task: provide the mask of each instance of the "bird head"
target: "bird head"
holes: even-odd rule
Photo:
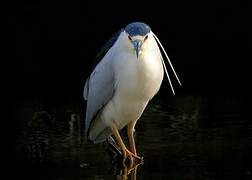
[[[168,62],[179,84],[181,85],[181,83],[177,75],[169,58],[163,46],[158,38],[147,24],[140,22],[134,22],[129,24],[125,27],[123,32],[121,33],[120,40],[119,42],[123,44],[124,50],[130,49],[131,53],[133,48],[135,54],[136,54],[137,59],[143,59],[138,57],[145,55],[144,51],[145,52],[149,52],[153,51],[155,52],[159,51],[160,55],[160,59],[162,63],[170,85],[173,93],[175,95],[174,89],[165,64],[163,59],[162,54],[159,48],[160,47]]]
[[[148,36],[150,36],[151,29],[147,24],[140,22],[133,22],[135,23],[128,24],[125,29],[125,32],[128,37],[128,40],[133,48],[136,54],[138,60],[139,55],[142,53],[142,48],[146,43],[148,39]]]

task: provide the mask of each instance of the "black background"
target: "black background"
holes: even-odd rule
[[[82,93],[84,83],[95,55],[106,41],[120,28],[134,21],[143,21],[150,25],[160,39],[167,51],[183,84],[183,88],[176,89],[183,92],[201,94],[238,94],[248,92],[249,80],[249,69],[248,65],[250,60],[248,56],[251,49],[251,44],[249,44],[250,32],[249,25],[251,21],[249,14],[249,6],[247,1],[237,1],[181,2],[174,1],[162,2],[132,2],[128,1],[117,2],[75,1],[68,2],[60,1],[46,1],[38,2],[34,1],[18,2],[12,5],[8,18],[8,30],[10,34],[11,64],[11,70],[8,75],[12,77],[10,85],[17,96],[31,95],[58,96],[63,96]]]
[[[249,56],[251,49],[251,31],[249,25],[251,24],[250,11],[248,1],[231,0],[205,1],[200,2],[192,1],[131,1],[118,1],[114,2],[102,1],[24,1],[10,2],[7,20],[8,41],[7,46],[9,50],[7,60],[8,70],[3,72],[7,91],[7,101],[11,108],[7,111],[10,115],[19,111],[15,104],[28,98],[42,98],[50,105],[51,99],[64,101],[65,98],[76,97],[82,98],[82,93],[85,80],[89,74],[93,59],[104,43],[118,30],[131,22],[142,21],[151,26],[152,30],[159,38],[166,50],[183,84],[182,88],[175,84],[175,89],[178,94],[189,94],[213,96],[250,96],[249,88],[251,80],[249,64],[251,60]],[[166,79],[160,93],[164,96],[172,96]],[[19,121],[14,115],[13,122],[15,127]]]

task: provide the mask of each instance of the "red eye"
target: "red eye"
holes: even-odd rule
[[[129,35],[128,37],[131,42],[132,40],[132,39]]]
[[[144,41],[148,39],[148,35],[146,35],[144,39]]]

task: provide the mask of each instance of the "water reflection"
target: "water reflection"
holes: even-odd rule
[[[49,150],[48,147],[50,138],[50,134],[49,132],[52,125],[52,121],[53,121],[52,117],[46,112],[44,111],[40,111],[42,112],[35,112],[31,120],[29,121],[28,122],[26,131],[24,132],[26,136],[26,147],[28,158],[31,162],[32,164],[37,163],[42,163],[46,160],[47,154]]]
[[[108,152],[108,147],[106,143],[95,145],[87,141],[83,133],[83,109],[75,104],[81,104],[81,100],[77,99],[63,105],[55,104],[52,107],[59,110],[50,113],[33,109],[34,106],[29,106],[32,113],[29,118],[23,116],[23,129],[19,134],[16,142],[15,151],[16,164],[18,171],[35,179],[121,179],[125,178],[132,179],[237,179],[246,179],[251,178],[251,160],[252,124],[242,116],[242,100],[231,97],[226,99],[216,98],[215,101],[207,97],[195,96],[180,96],[168,101],[157,98],[152,101],[137,124],[136,129],[136,143],[139,155],[144,157],[144,163],[129,170],[121,165],[120,158]],[[27,102],[36,104],[37,102]],[[122,134],[126,135],[123,130]]]

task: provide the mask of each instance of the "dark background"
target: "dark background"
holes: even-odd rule
[[[61,1],[17,1],[10,2],[8,12],[8,24],[7,28],[8,40],[7,46],[9,55],[7,60],[8,70],[4,73],[5,85],[8,95],[4,96],[7,100],[7,112],[11,119],[14,134],[20,130],[21,121],[19,117],[27,99],[37,99],[41,102],[44,109],[50,109],[56,101],[63,103],[72,98],[82,98],[82,92],[86,77],[89,75],[93,59],[104,43],[118,30],[133,21],[142,21],[150,25],[154,33],[158,36],[166,50],[183,84],[182,89],[175,83],[175,90],[179,95],[184,94],[203,95],[209,97],[227,96],[240,97],[244,100],[248,99],[250,95],[249,87],[251,81],[250,72],[251,32],[250,26],[251,22],[249,5],[248,1],[231,0],[223,1],[223,0],[203,2],[187,1],[183,2],[179,1],[117,1],[113,3],[105,1]],[[166,80],[160,91],[160,95],[170,97],[171,93]],[[243,106],[247,110],[250,102],[244,101]]]
[[[246,93],[249,85],[249,70],[248,66],[250,59],[248,55],[251,49],[251,42],[249,45],[250,32],[249,25],[251,21],[248,1],[237,1],[184,2],[170,1],[165,3],[159,2],[132,2],[128,1],[115,3],[90,1],[73,1],[69,2],[59,1],[46,1],[38,2],[30,1],[13,3],[8,15],[8,29],[10,36],[9,43],[11,51],[11,70],[8,75],[12,78],[9,82],[17,96],[31,95],[62,96],[81,94],[85,79],[89,73],[89,69],[96,54],[105,42],[120,28],[134,21],[143,21],[150,25],[160,39],[167,51],[183,84],[183,88],[175,88],[181,92],[191,93],[222,94],[237,94]]]

